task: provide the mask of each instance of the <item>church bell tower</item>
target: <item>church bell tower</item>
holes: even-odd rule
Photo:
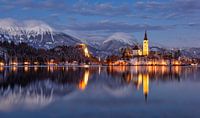
[[[143,42],[143,54],[144,56],[148,56],[149,54],[149,47],[147,35],[147,32],[145,30],[145,34]]]

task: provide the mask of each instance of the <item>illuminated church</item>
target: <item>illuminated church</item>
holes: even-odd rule
[[[142,55],[144,56],[148,56],[149,54],[149,47],[147,35],[146,31],[145,30],[145,34],[143,42],[143,48]]]
[[[136,46],[132,48],[132,52],[133,56],[148,56],[149,54],[149,44],[147,36],[147,32],[145,30],[144,40],[143,41],[143,45],[141,49],[140,50],[139,46],[136,45]]]

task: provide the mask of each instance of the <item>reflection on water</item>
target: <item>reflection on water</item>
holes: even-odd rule
[[[79,87],[82,91],[83,90],[86,88],[88,82],[89,76],[89,70],[85,70],[83,78],[79,83]]]
[[[194,68],[190,67],[183,67],[177,66],[173,67],[161,66],[151,66],[147,67],[137,66],[121,66],[99,67],[58,67],[54,66],[44,67],[35,66],[31,67],[27,66],[21,67],[12,66],[14,67],[6,68],[0,67],[0,111],[7,111],[18,108],[15,106],[21,106],[27,109],[33,109],[42,108],[56,101],[77,91],[82,92],[86,91],[90,89],[90,85],[94,85],[96,86],[101,83],[112,91],[116,89],[122,89],[128,86],[132,86],[133,90],[131,91],[137,91],[138,93],[142,90],[143,98],[142,100],[148,102],[148,96],[155,91],[151,91],[151,83],[155,81],[158,82],[174,82],[187,81],[189,78],[189,81],[200,81],[197,79],[200,74],[200,70],[198,67]]]

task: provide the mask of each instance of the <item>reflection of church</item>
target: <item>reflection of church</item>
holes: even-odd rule
[[[149,91],[150,81],[166,81],[175,80],[180,81],[180,74],[186,72],[182,70],[180,66],[173,67],[163,66],[150,66],[146,67],[140,66],[109,66],[107,72],[108,70],[108,74],[112,76],[114,78],[118,78],[122,79],[122,84],[120,85],[129,84],[134,84],[134,86],[138,91],[142,90],[143,92],[144,97],[146,101],[149,94]]]

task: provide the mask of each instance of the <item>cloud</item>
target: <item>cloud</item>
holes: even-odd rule
[[[153,1],[145,2],[136,2],[134,6],[136,9],[136,10],[140,11],[140,10],[144,12],[145,11],[149,12],[147,13],[152,13],[153,16],[153,13],[157,13],[156,15],[160,17],[161,18],[167,19],[172,18],[182,17],[186,17],[190,15],[194,15],[199,14],[200,10],[200,1],[198,0],[173,0],[175,1],[165,2],[157,2]]]
[[[67,27],[72,30],[87,31],[95,31],[112,32],[121,32],[119,31],[127,32],[140,31],[144,31],[145,29],[150,30],[164,30],[172,28],[172,26],[163,26],[157,25],[141,24],[131,24],[123,22],[119,22],[105,21],[102,21],[98,22],[89,23],[79,24],[81,23],[77,24],[77,23],[72,25],[68,25]]]
[[[126,15],[131,13],[131,10],[129,5],[125,5],[124,3],[124,5],[114,6],[112,4],[106,3],[97,4],[93,5],[86,3],[87,4],[83,3],[78,3],[80,4],[75,4],[72,8],[71,12],[72,12],[85,15],[98,15],[107,16],[122,15]]]
[[[119,2],[122,3],[117,5],[107,2],[96,3],[94,2],[89,2],[85,0],[81,0],[71,3],[68,1],[63,0],[59,0],[59,2],[56,0],[46,0],[42,1],[26,0],[19,0],[15,1],[11,0],[0,0],[0,3],[1,11],[10,11],[15,9],[28,10],[37,10],[54,12],[58,12],[61,14],[73,15],[94,16],[105,16],[103,17],[110,16],[115,17],[119,16],[135,18],[142,19],[164,19],[181,18],[185,18],[189,16],[196,15],[200,12],[200,1],[198,0],[182,0],[166,1],[162,2],[158,1],[148,1],[146,2],[142,1],[126,3],[127,2]]]
[[[10,10],[15,8],[18,7],[23,9],[24,10],[30,10],[34,9],[49,10],[58,11],[72,14],[87,15],[92,15],[109,16],[122,15],[126,15],[131,13],[131,6],[130,6],[127,4],[123,4],[116,6],[113,5],[109,3],[104,3],[94,4],[96,3],[89,4],[88,2],[84,1],[80,1],[73,4],[67,2],[63,0],[60,0],[59,2],[55,0],[35,1],[35,2],[31,0],[21,0],[15,1],[7,0],[9,1],[0,0],[1,5],[0,6],[9,7],[10,9]]]

